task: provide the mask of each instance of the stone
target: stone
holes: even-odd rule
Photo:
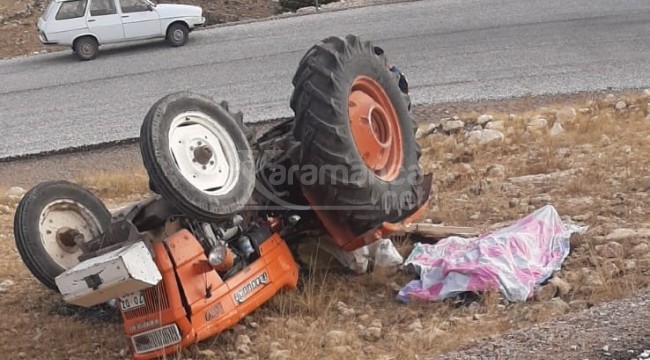
[[[572,287],[568,282],[561,278],[556,276],[555,276],[548,281],[552,284],[557,288],[557,292],[559,296],[566,296],[571,291]]]
[[[559,123],[561,125],[565,126],[573,124],[575,121],[577,116],[576,111],[573,107],[567,106],[560,110],[555,113],[556,117],[556,119]],[[587,109],[587,112],[589,112],[589,109]]]
[[[382,334],[382,329],[379,327],[374,327],[374,326],[368,328],[364,330],[363,335],[364,339],[368,340],[369,341],[376,341],[380,339]]]
[[[501,132],[497,130],[490,129],[486,129],[482,131],[481,132],[479,140],[479,145],[484,145],[489,144],[495,142],[503,142],[505,138],[505,135]]]
[[[624,256],[624,250],[623,246],[619,243],[614,241],[611,241],[604,245],[596,246],[596,250],[599,255],[605,258],[618,258]]]
[[[317,12],[317,8],[314,6],[306,6],[308,7],[303,7],[296,10],[296,13],[299,14],[308,14],[315,13]]]
[[[465,125],[463,121],[459,120],[448,120],[443,123],[443,131],[448,132],[452,132],[457,131],[463,128],[464,126]]]
[[[564,133],[564,129],[560,123],[556,121],[549,131],[549,135],[552,137],[556,137]]]
[[[375,319],[370,323],[369,327],[376,327],[381,328],[383,327],[381,321],[379,319]]]
[[[536,131],[540,131],[547,128],[548,124],[548,120],[542,117],[533,117],[528,123],[527,127],[528,131],[534,132]]]
[[[650,247],[647,243],[642,243],[635,246],[631,249],[631,253],[638,257],[642,257],[649,253]]]
[[[408,327],[409,330],[413,331],[418,330],[422,330],[423,328],[420,319],[417,319],[411,323]]]
[[[290,356],[290,352],[287,350],[275,350],[270,353],[269,358],[271,360],[287,360],[291,358]]]
[[[584,300],[572,300],[569,304],[570,308],[576,310],[584,310],[590,307],[588,301]]]
[[[241,345],[236,347],[237,352],[244,355],[249,355],[251,352],[250,347],[247,345]]]
[[[337,345],[339,345],[344,342],[347,337],[347,333],[343,331],[337,330],[332,330],[326,334],[323,340],[323,345],[327,347],[331,347]]]
[[[345,354],[349,354],[352,350],[350,346],[336,346],[332,348],[332,351],[337,354],[343,355]]]
[[[253,343],[248,335],[241,334],[243,335],[238,335],[235,342],[235,346],[238,348],[243,345],[249,345]]]
[[[615,109],[621,111],[619,110],[624,110],[627,106],[626,102],[624,101],[618,101],[615,106]]]
[[[486,124],[491,121],[493,120],[493,119],[492,115],[487,114],[483,114],[477,118],[477,124],[482,125]]]
[[[14,187],[9,188],[5,194],[5,197],[12,199],[19,199],[23,197],[26,192],[26,190],[21,187],[14,186]]]
[[[213,350],[207,349],[205,350],[201,350],[200,349],[199,354],[208,359],[214,359],[218,356],[217,355]]]
[[[623,264],[623,269],[627,272],[634,271],[637,267],[636,261],[632,259],[627,259],[629,260],[625,260]]]
[[[488,123],[485,125],[485,129],[497,130],[502,131],[505,129],[504,122],[505,121],[499,120],[495,120],[497,121],[492,121]]]
[[[604,101],[609,104],[613,104],[615,103],[617,99],[615,95],[613,94],[609,94],[605,97]]]
[[[490,166],[489,166],[487,170],[487,176],[490,178],[505,178],[505,166],[504,166],[500,164],[495,164]]]
[[[6,205],[0,205],[0,215],[9,214],[12,212],[12,208]]]
[[[638,236],[637,231],[636,231],[632,229],[622,228],[618,228],[620,229],[616,229],[606,236],[605,240],[610,241],[623,242],[632,238],[634,238]]]
[[[545,194],[539,194],[534,196],[529,200],[529,204],[535,207],[540,207],[548,204],[552,202],[552,197],[548,194],[543,193]]]
[[[557,292],[557,288],[554,284],[550,283],[547,283],[540,288],[535,295],[536,299],[540,301],[549,301],[555,297]]]

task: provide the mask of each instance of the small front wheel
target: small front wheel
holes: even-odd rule
[[[179,23],[173,23],[168,29],[166,38],[169,43],[174,47],[183,46],[188,41],[189,31],[186,25]]]
[[[98,49],[98,44],[97,40],[91,37],[87,36],[76,40],[73,49],[74,53],[82,60],[91,60],[97,57]]]

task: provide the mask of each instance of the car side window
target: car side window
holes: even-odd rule
[[[91,0],[90,11],[91,16],[100,16],[116,14],[117,11],[114,0]]]
[[[64,20],[78,18],[83,17],[85,13],[87,5],[87,0],[75,0],[61,3],[61,5],[55,17],[56,20]]]
[[[127,13],[140,12],[148,11],[148,7],[146,3],[144,1],[138,0],[120,0],[120,5],[123,13]]]

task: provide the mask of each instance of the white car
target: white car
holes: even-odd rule
[[[147,39],[165,38],[171,46],[182,46],[187,42],[189,33],[197,27],[205,24],[202,8],[197,6],[173,4],[156,4],[149,0],[51,0],[37,23],[40,42],[46,44],[71,46],[76,55],[83,60],[90,60],[96,57],[100,45]]]

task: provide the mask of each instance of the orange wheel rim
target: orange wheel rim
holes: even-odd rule
[[[356,147],[366,166],[370,169],[381,179],[387,181],[394,180],[399,173],[403,158],[402,138],[397,113],[387,94],[378,82],[368,77],[360,76],[354,80],[349,98],[349,118],[352,134]]]

